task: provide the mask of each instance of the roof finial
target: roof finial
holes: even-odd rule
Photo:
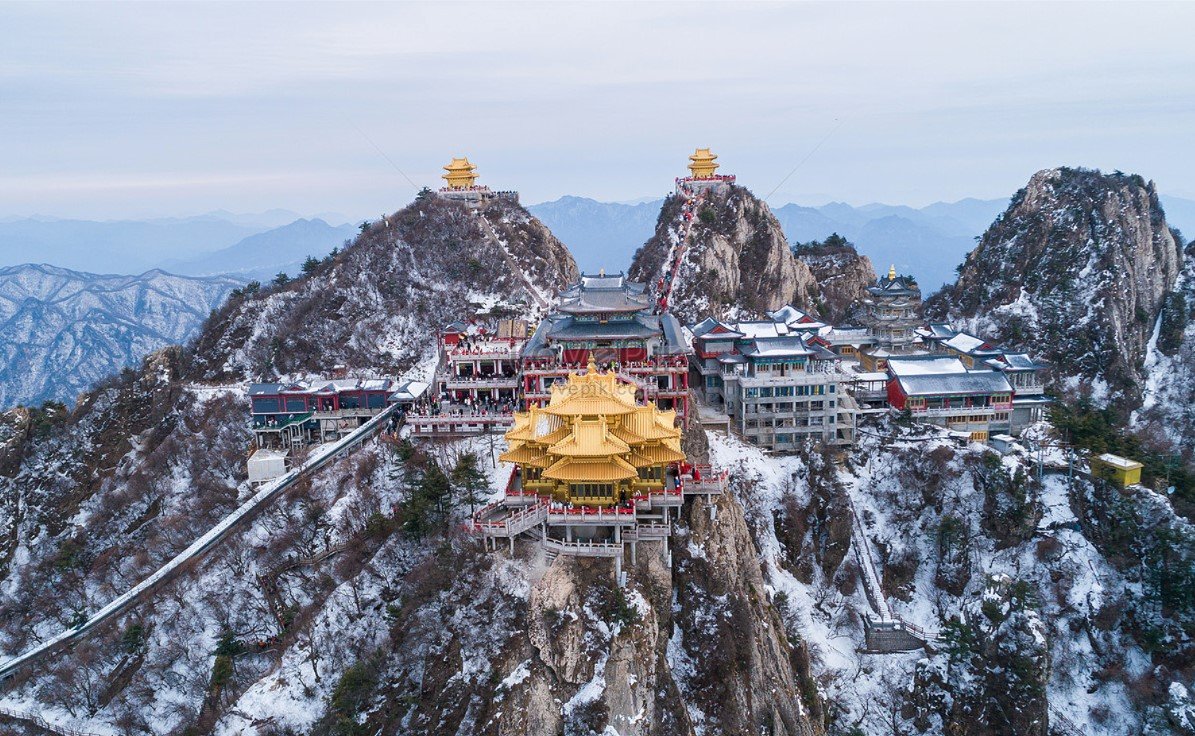
[[[894,264],[890,266],[890,269],[888,275],[888,281],[895,281],[897,276],[896,271]]]
[[[588,364],[588,374],[597,374],[597,366],[594,358],[592,354],[590,354]]]
[[[599,276],[601,277],[605,277],[605,270],[602,266],[599,270]]]

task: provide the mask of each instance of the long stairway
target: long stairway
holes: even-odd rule
[[[848,491],[847,495],[852,521],[851,545],[860,569],[865,593],[873,614],[864,617],[865,637],[865,650],[878,653],[891,653],[921,649],[937,640],[937,634],[907,621],[892,612],[886,598],[864,529],[854,504]]]
[[[254,516],[261,509],[303,478],[309,476],[331,462],[360,448],[364,442],[380,431],[399,406],[393,405],[338,441],[319,447],[303,465],[264,485],[250,498],[211,529],[141,582],[97,611],[84,623],[74,628],[65,630],[32,649],[0,664],[0,681],[9,678],[18,668],[35,663],[44,657],[87,635],[108,621],[140,603],[151,595],[185,564],[199,558],[225,540],[232,532]]]
[[[693,221],[697,214],[697,207],[703,197],[702,193],[693,193],[681,186],[678,191],[684,198],[686,202],[682,206],[682,231],[677,242],[670,251],[659,277],[663,287],[656,290],[657,304],[663,308],[667,308],[672,303],[672,291],[688,248]]]

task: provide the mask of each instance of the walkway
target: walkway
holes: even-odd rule
[[[686,254],[692,230],[693,219],[697,216],[697,207],[703,196],[702,191],[695,194],[681,185],[676,191],[686,200],[682,206],[682,220],[680,237],[670,250],[666,261],[662,266],[663,271],[660,276],[660,283],[663,287],[657,289],[657,304],[661,310],[667,309],[671,302],[673,288],[679,274],[680,267]]]
[[[378,432],[398,407],[394,404],[339,441],[319,447],[303,465],[274,480],[263,485],[258,492],[206,533],[143,581],[109,603],[76,628],[66,630],[29,651],[0,664],[0,680],[7,679],[20,667],[31,664],[90,633],[109,620],[141,602],[182,566],[200,557],[223,541],[227,536],[261,509],[301,479],[312,474],[334,460],[345,456]]]
[[[865,617],[865,645],[867,650],[882,653],[889,653],[919,649],[937,640],[937,634],[905,620],[891,610],[882,587],[882,579],[875,564],[868,539],[848,489],[846,494],[852,519],[851,532],[851,545],[860,569],[864,590],[873,613]]]
[[[0,705],[0,716],[32,725],[45,731],[62,736],[96,736],[96,734],[68,726],[58,725],[50,722],[35,713],[26,713]]]

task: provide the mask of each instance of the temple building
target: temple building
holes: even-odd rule
[[[975,369],[969,368],[957,357],[944,355],[915,355],[889,358],[887,362],[889,403],[893,409],[908,411],[914,420],[934,424],[954,431],[966,433],[971,440],[986,442],[991,434],[1012,434],[1013,389],[1004,373],[987,367]]]
[[[1042,420],[1051,399],[1045,396],[1044,383],[1045,365],[1026,354],[1009,352],[985,339],[954,329],[950,324],[932,323],[918,330],[922,343],[930,354],[955,356],[967,369],[989,369],[1003,373],[1014,393],[1009,433],[1015,435],[1027,426]]]
[[[692,328],[694,353],[691,360],[696,384],[700,386],[705,401],[728,416],[729,425],[748,441],[772,450],[794,450],[810,439],[830,446],[854,442],[858,405],[844,388],[852,382],[852,376],[839,368],[840,357],[831,351],[818,333],[830,328],[800,310],[786,307],[769,313],[769,320],[726,323],[709,318]]]
[[[446,184],[438,191],[438,195],[443,198],[463,202],[471,206],[478,206],[492,199],[502,199],[518,202],[518,191],[496,191],[477,183],[478,176],[476,166],[469,161],[467,156],[461,157],[453,157],[449,163],[443,167],[445,173],[441,175]]]
[[[735,176],[715,173],[720,166],[716,161],[718,156],[712,153],[710,148],[697,148],[694,153],[690,155],[688,167],[691,175],[676,179],[677,190],[683,190],[689,193],[694,193],[701,190],[726,186],[735,183]]]
[[[868,290],[862,301],[863,311],[861,319],[874,341],[874,345],[859,351],[859,360],[866,371],[884,371],[888,356],[918,352],[920,340],[916,330],[920,326],[921,292],[915,280],[908,276],[898,276],[893,265],[885,277],[880,277]]]
[[[477,178],[476,167],[465,157],[454,157],[449,164],[443,167],[446,172],[442,176],[446,183],[445,189],[460,191],[471,189],[474,185]]]
[[[689,156],[690,163],[688,167],[691,173],[691,177],[695,179],[700,179],[709,178],[713,176],[720,165],[716,163],[717,155],[712,154],[710,148],[697,148],[695,152]]]
[[[439,395],[456,403],[473,405],[492,404],[513,404],[518,398],[518,375],[520,354],[528,336],[528,324],[522,319],[501,319],[492,321],[474,320],[469,323],[457,322],[450,325],[441,332],[440,358],[436,372],[435,385]]]
[[[661,409],[674,410],[684,420],[688,415],[688,352],[679,323],[671,313],[657,309],[644,284],[628,281],[623,274],[582,275],[579,281],[561,293],[558,310],[543,320],[522,351],[522,397],[527,405],[541,404],[549,399],[552,385],[566,380],[569,375],[584,371],[591,360],[600,366],[611,368],[625,381],[636,387],[641,399],[654,401]]]
[[[675,412],[635,399],[639,389],[611,372],[600,372],[591,358],[586,371],[551,385],[549,402],[515,414],[513,427],[506,433],[509,448],[499,459],[515,465],[504,499],[475,512],[474,529],[488,538],[508,538],[513,552],[515,537],[525,533],[543,544],[550,553],[614,558],[619,577],[624,545],[630,543],[633,563],[639,541],[664,541],[670,534],[674,510],[682,505],[684,495],[720,493],[725,479],[708,469],[686,465]]]
[[[336,378],[280,383],[250,383],[247,390],[250,403],[251,425],[258,447],[288,447],[315,441],[335,440],[357,428],[395,402],[406,408],[423,398],[429,385],[416,381],[398,382],[389,378]]]

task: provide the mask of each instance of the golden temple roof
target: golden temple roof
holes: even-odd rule
[[[616,456],[607,458],[586,458],[566,457],[555,463],[542,473],[544,478],[573,482],[609,482],[634,478],[638,476],[636,467],[620,457]]]
[[[655,445],[645,445],[634,449],[631,456],[631,462],[637,467],[647,467],[655,465],[662,465],[685,460],[685,455],[679,448],[679,441],[675,441],[677,446],[673,446],[669,440]]]
[[[588,372],[581,375],[570,375],[565,383],[557,382],[551,386],[551,396],[548,406],[543,409],[545,413],[560,416],[615,416],[634,412],[639,406],[635,400],[636,386],[620,382],[613,373],[598,373],[595,365],[591,359]]]
[[[453,157],[449,164],[443,167],[446,173],[441,176],[445,180],[448,189],[467,189],[473,186],[477,178],[476,167],[465,157]]]
[[[689,156],[690,163],[688,167],[693,178],[707,178],[713,176],[720,164],[716,163],[717,155],[712,154],[710,148],[697,148],[693,154]]]
[[[512,448],[498,456],[500,461],[520,464],[543,468],[548,467],[553,461],[542,448],[532,445],[524,444]]]
[[[624,454],[630,450],[630,445],[610,433],[607,421],[603,418],[599,417],[594,419],[578,419],[574,421],[571,432],[562,440],[552,445],[547,451],[554,455],[585,457],[600,457]]]
[[[681,432],[675,425],[675,410],[662,411],[652,403],[641,404],[635,401],[636,386],[619,380],[614,373],[599,373],[592,361],[586,374],[569,376],[567,381],[553,384],[549,404],[545,407],[532,407],[526,412],[515,412],[512,428],[505,434],[511,448],[500,456],[503,461],[516,463],[530,469],[544,469],[540,477],[565,483],[616,483],[639,477],[639,469],[666,465],[685,459],[680,447]],[[562,487],[554,493],[569,495]]]

